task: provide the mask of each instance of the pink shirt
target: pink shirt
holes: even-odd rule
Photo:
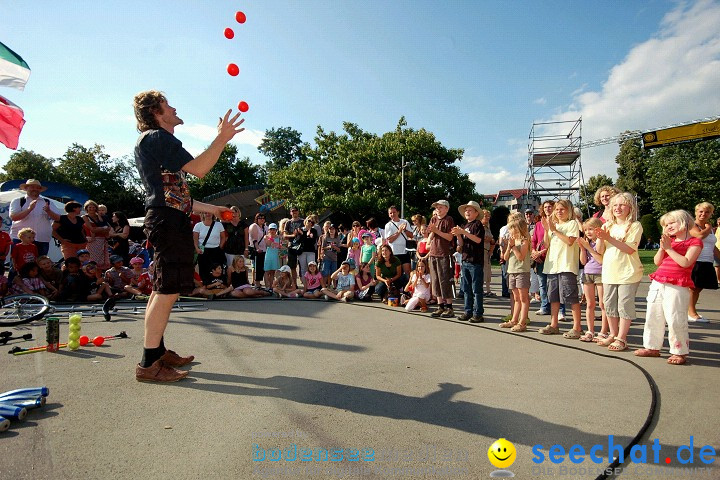
[[[680,267],[670,256],[665,256],[657,270],[653,273],[649,275],[651,279],[661,283],[667,283],[683,287],[694,288],[694,283],[691,278],[691,274],[695,263],[685,268]],[[671,244],[672,248],[679,254],[684,256],[689,248],[693,246],[698,246],[702,248],[702,241],[694,237],[690,237],[682,241],[673,240]]]
[[[321,285],[322,274],[319,272],[314,275],[308,271],[304,273],[304,277],[307,283],[307,288],[311,290],[314,289],[319,288]]]

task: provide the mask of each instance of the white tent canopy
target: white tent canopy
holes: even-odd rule
[[[9,214],[10,203],[16,198],[25,196],[25,192],[17,189],[8,191],[0,192],[0,215],[2,218],[2,223],[1,230],[9,233],[11,228],[12,223]],[[57,245],[51,240],[48,255],[53,261],[58,261],[63,257]],[[53,199],[49,199],[59,212],[64,212],[65,205],[62,203]]]

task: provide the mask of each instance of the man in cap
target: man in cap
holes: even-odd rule
[[[453,271],[451,269],[450,260],[451,250],[454,238],[452,230],[455,225],[453,219],[448,214],[450,203],[446,200],[440,200],[432,204],[434,211],[433,216],[428,226],[429,235],[428,239],[429,249],[428,261],[432,285],[432,293],[437,296],[438,309],[430,315],[435,317],[454,318],[452,302],[454,294],[452,288]]]
[[[457,318],[463,321],[468,320],[472,323],[484,322],[483,291],[484,240],[485,230],[478,216],[484,213],[478,202],[471,201],[466,204],[460,206],[458,210],[468,222],[461,227],[453,227],[452,232],[456,237],[461,250],[462,258],[462,290],[464,294],[464,313]]]
[[[26,196],[15,198],[10,204],[9,211],[12,224],[10,233],[13,243],[20,243],[18,232],[24,228],[32,228],[36,234],[34,242],[37,247],[40,256],[47,255],[52,235],[52,223],[59,220],[62,213],[55,207],[49,199],[39,194],[47,189],[36,179],[29,179],[24,183],[20,185],[19,189],[25,191]]]
[[[194,245],[192,227],[189,215],[191,211],[210,213],[218,217],[228,208],[192,201],[186,179],[186,172],[202,178],[215,166],[226,144],[237,134],[245,129],[240,127],[244,120],[238,120],[240,114],[231,117],[231,109],[218,121],[218,134],[206,150],[194,158],[174,135],[174,128],[183,123],[161,92],[153,90],[139,93],[134,98],[134,111],[140,136],[135,146],[135,162],[146,192],[145,231],[155,250],[154,262],[155,268],[153,291],[148,301],[145,316],[144,356],[134,372],[137,381],[174,382],[187,376],[187,372],[175,369],[193,362],[194,356],[182,357],[164,347],[164,334],[172,308],[180,293],[190,293],[193,289],[194,268],[193,261]]]

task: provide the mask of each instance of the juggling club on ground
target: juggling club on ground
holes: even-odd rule
[[[16,389],[0,393],[0,399],[10,396],[22,395],[33,396],[40,396],[47,397],[49,394],[49,388],[45,386],[40,387],[32,387]]]
[[[10,425],[10,421],[4,417],[0,416],[0,432],[3,432],[9,429]]]
[[[46,397],[38,396],[22,396],[18,395],[20,396],[15,396],[0,398],[0,404],[4,404],[13,405],[19,407],[25,408],[29,410],[42,407],[46,404]]]
[[[24,420],[27,415],[27,409],[22,407],[17,407],[13,405],[5,404],[0,403],[0,416],[7,418],[13,418],[19,420]]]
[[[0,345],[4,345],[8,343],[8,341],[13,340],[22,339],[28,341],[26,340],[31,340],[33,337],[31,333],[29,333],[21,336],[17,337],[8,336],[0,337]]]

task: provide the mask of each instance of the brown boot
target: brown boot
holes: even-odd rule
[[[159,359],[150,366],[146,368],[142,367],[138,364],[136,367],[136,380],[144,382],[157,382],[161,383],[165,382],[175,382],[185,378],[189,373],[185,371],[179,371],[165,364],[162,359]]]
[[[160,359],[168,366],[173,367],[181,367],[186,365],[192,362],[195,357],[191,355],[187,357],[182,357],[177,354],[171,350],[167,350]]]

